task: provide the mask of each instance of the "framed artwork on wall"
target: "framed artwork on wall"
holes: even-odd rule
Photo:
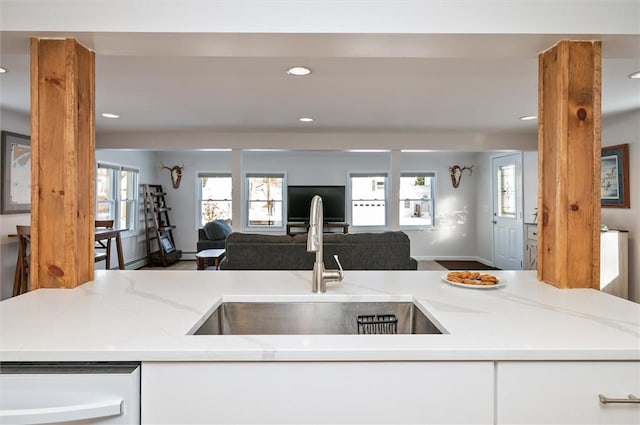
[[[630,208],[629,187],[629,161],[628,144],[612,146],[601,148],[601,207],[622,208]]]
[[[31,152],[30,137],[24,135],[3,131],[0,134],[2,155],[1,168],[2,181],[1,190],[1,207],[0,209],[2,214],[22,213],[29,213],[31,209]]]

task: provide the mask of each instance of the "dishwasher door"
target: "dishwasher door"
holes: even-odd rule
[[[72,422],[76,424],[140,424],[140,364],[100,363],[0,363],[0,424],[40,424]]]

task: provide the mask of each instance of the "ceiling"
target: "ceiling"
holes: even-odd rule
[[[8,31],[0,32],[0,65],[9,71],[0,75],[0,100],[2,109],[29,114],[29,40],[31,36],[53,37],[72,36],[96,52],[96,133],[152,131],[400,131],[420,131],[502,133],[535,133],[537,121],[520,121],[519,116],[537,114],[538,54],[563,39],[576,39],[576,35],[408,34],[202,34],[62,32],[45,33]],[[598,39],[603,41],[602,116],[640,109],[640,80],[631,80],[626,76],[640,69],[640,35],[584,35],[581,39]],[[285,72],[292,65],[306,65],[314,71],[308,77],[292,77]],[[313,116],[314,123],[300,123],[298,117]],[[102,118],[102,112],[119,114],[119,119]]]

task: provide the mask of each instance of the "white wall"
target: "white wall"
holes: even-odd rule
[[[475,173],[472,177],[465,174],[458,190],[452,187],[448,169],[452,165],[474,165],[476,153],[459,152],[402,153],[399,171],[435,171],[437,178],[436,229],[404,229],[410,237],[412,255],[418,258],[475,257],[476,187]],[[244,151],[242,157],[242,172],[286,172],[287,184],[298,185],[314,184],[337,185],[346,185],[348,173],[356,171],[380,171],[392,174],[391,152],[300,151]],[[196,212],[197,172],[232,172],[232,153],[213,151],[164,151],[157,153],[157,161],[167,165],[184,164],[185,168],[180,189],[171,188],[167,171],[160,174],[159,182],[167,187],[167,201],[173,209],[170,214],[171,222],[177,226],[174,236],[177,247],[187,253],[194,253],[197,239],[198,218]],[[242,224],[234,223],[234,231],[248,231]],[[389,229],[398,227],[390,224]]]
[[[177,249],[181,249],[185,253],[194,253],[196,249],[197,233],[199,222],[196,211],[197,183],[197,172],[232,172],[232,157],[231,152],[212,151],[162,151],[156,153],[156,166],[158,171],[155,183],[162,185],[164,190],[167,194],[165,198],[168,206],[173,209],[168,213],[172,225],[177,225],[173,233]],[[169,170],[160,169],[161,163],[170,167],[175,165],[184,166],[182,179],[178,189],[174,189],[171,184]]]
[[[476,232],[475,251],[477,256],[485,262],[489,264],[493,264],[493,233],[492,214],[493,210],[492,201],[491,177],[492,159],[496,153],[486,152],[476,154],[476,159],[477,169],[474,176],[476,180],[477,190],[476,200],[477,198]]]
[[[640,302],[640,110],[629,113],[603,118],[602,127],[602,146],[609,146],[629,143],[630,209],[610,208],[602,208],[601,213],[602,223],[613,229],[629,230],[629,298],[636,302]]]
[[[411,255],[418,259],[475,258],[476,223],[477,207],[476,202],[477,182],[476,178],[478,173],[479,165],[476,161],[476,154],[472,152],[438,152],[416,153],[402,153],[401,162],[401,171],[435,171],[437,184],[436,189],[435,221],[437,225],[432,229],[410,230],[406,228],[402,228],[409,236],[411,240]],[[465,166],[473,166],[472,176],[465,170],[458,188],[453,188],[448,168],[454,165]]]

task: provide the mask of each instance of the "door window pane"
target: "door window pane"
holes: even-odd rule
[[[509,164],[507,165],[499,166],[497,179],[499,196],[498,197],[498,216],[506,218],[516,218],[516,172],[515,164]]]

